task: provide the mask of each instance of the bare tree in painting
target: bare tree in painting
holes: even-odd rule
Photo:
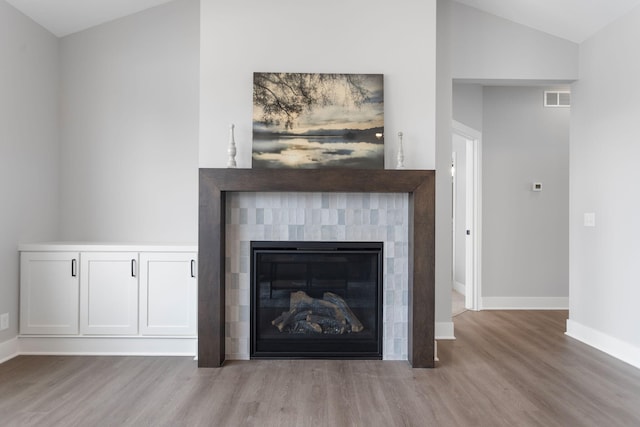
[[[336,101],[336,88],[342,88],[345,95],[343,102],[347,102],[357,107],[369,100],[370,94],[364,84],[362,75],[342,74],[313,74],[291,73],[254,73],[253,97],[254,105],[262,107],[262,122],[267,125],[282,125],[287,129],[292,129],[297,118],[305,111],[312,111],[315,107],[331,105]]]

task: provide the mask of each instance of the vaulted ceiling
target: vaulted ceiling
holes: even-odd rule
[[[640,0],[455,0],[461,3],[562,38],[579,43],[585,40],[608,24],[640,4]],[[79,31],[168,2],[173,0],[5,0],[57,36],[61,37]]]
[[[582,42],[618,18],[627,13],[640,4],[640,0],[456,0],[456,1],[529,27],[578,43]]]
[[[10,4],[58,37],[61,37],[153,7],[173,0],[5,0]]]

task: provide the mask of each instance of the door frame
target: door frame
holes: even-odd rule
[[[482,309],[480,296],[482,287],[481,278],[482,262],[481,264],[482,255],[481,251],[482,245],[482,168],[482,136],[480,132],[452,119],[452,133],[467,139],[467,159],[466,164],[467,188],[472,190],[467,192],[466,205],[466,228],[471,232],[467,236],[466,240],[465,297],[465,308],[477,311]]]

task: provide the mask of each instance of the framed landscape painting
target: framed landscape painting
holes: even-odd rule
[[[254,73],[253,90],[253,134],[252,167],[257,168],[339,168],[384,169],[384,123],[383,74],[322,74],[300,73]]]

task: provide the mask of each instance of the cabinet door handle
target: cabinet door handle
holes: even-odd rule
[[[136,277],[136,263],[135,259],[132,259],[131,262],[131,275],[132,277]]]
[[[76,259],[72,259],[71,262],[71,276],[73,277],[77,277],[77,261]]]
[[[195,275],[195,260],[192,259],[191,262],[191,277],[193,278],[197,277]]]

